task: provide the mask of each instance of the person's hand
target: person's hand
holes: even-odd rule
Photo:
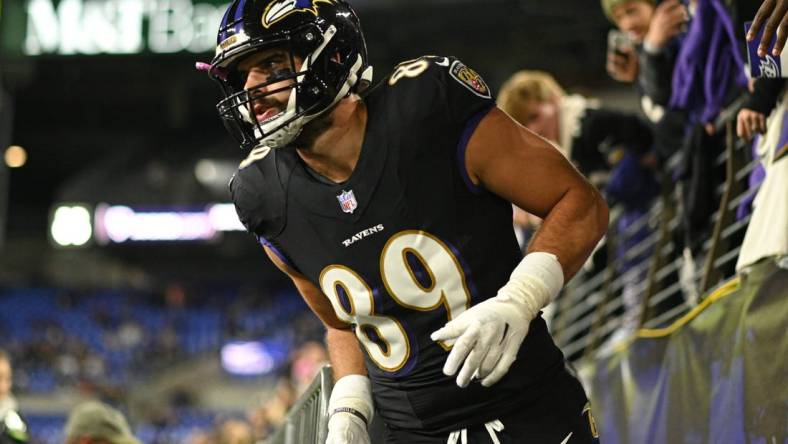
[[[760,57],[765,57],[768,46],[776,32],[777,38],[771,54],[776,57],[780,55],[788,37],[788,0],[765,0],[762,4],[757,12],[747,36],[747,41],[753,41],[763,26],[763,35],[757,51]]]
[[[501,379],[515,360],[519,349],[528,331],[531,320],[535,318],[539,309],[528,303],[527,299],[522,299],[499,293],[499,295],[477,304],[461,314],[431,335],[432,340],[437,341],[456,340],[443,368],[443,372],[448,376],[453,376],[464,361],[464,364],[456,379],[457,386],[466,387],[473,376],[478,377],[483,385],[489,387]]]
[[[508,371],[515,359],[532,321],[543,307],[547,306],[561,290],[564,280],[562,267],[556,255],[548,252],[537,251],[528,253],[512,272],[510,279],[498,292],[496,296],[475,305],[452,320],[431,335],[433,341],[455,341],[443,368],[444,375],[453,376],[463,362],[465,362],[455,380],[460,387],[465,387],[474,376],[480,379],[483,386],[489,387],[499,381]]]
[[[670,40],[681,32],[688,20],[688,14],[685,6],[677,0],[666,0],[658,5],[655,10],[649,29],[644,39],[644,44],[654,49],[659,50],[665,47]]]
[[[617,52],[608,52],[606,66],[608,74],[616,81],[630,83],[634,82],[637,77],[639,68],[639,62],[634,47],[626,47],[618,48]]]
[[[372,421],[374,411],[371,393],[371,383],[368,377],[356,374],[351,374],[339,378],[334,385],[329,401],[328,410],[329,417],[326,444],[371,444],[367,428],[368,423]]]
[[[367,430],[366,423],[360,418],[350,413],[342,412],[336,412],[330,418],[328,422],[328,435],[326,440],[326,444],[370,444],[370,439]]]
[[[766,117],[761,113],[745,108],[743,108],[738,112],[736,125],[737,135],[746,140],[751,140],[756,133],[766,133]]]

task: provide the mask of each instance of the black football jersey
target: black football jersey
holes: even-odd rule
[[[496,295],[522,257],[513,231],[511,203],[470,182],[464,163],[466,144],[479,122],[494,105],[489,88],[478,74],[452,57],[425,57],[404,63],[363,98],[368,110],[366,132],[357,165],[346,183],[333,184],[309,169],[293,149],[278,149],[253,162],[245,162],[231,182],[231,192],[241,221],[259,240],[325,292],[338,317],[353,327],[364,351],[378,415],[391,427],[442,433],[495,417],[526,403],[537,402],[541,389],[563,365],[563,356],[551,340],[541,316],[534,320],[513,367],[501,381],[488,389],[475,382],[463,389],[441,372],[451,344],[433,342],[428,336],[471,306]]]

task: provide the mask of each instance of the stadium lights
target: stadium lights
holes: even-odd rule
[[[237,162],[220,159],[201,159],[195,163],[194,170],[194,175],[198,182],[202,185],[218,192],[226,192],[228,182],[233,175],[237,170],[238,166]]]
[[[234,204],[215,204],[208,207],[208,216],[211,224],[217,231],[244,231],[245,229],[238,218]]]
[[[266,374],[272,371],[277,363],[272,355],[264,344],[258,341],[236,341],[224,345],[221,349],[221,365],[229,373],[241,376],[262,375]]]
[[[128,207],[120,206],[106,208],[103,219],[105,231],[109,240],[115,243],[122,243],[128,241],[166,241],[212,239],[216,232],[210,226],[201,212],[181,212],[169,211],[157,212],[151,211],[137,212]]]
[[[4,158],[6,165],[10,168],[20,168],[26,164],[27,160],[27,154],[26,150],[22,147],[17,145],[13,145],[8,147],[5,151]]]
[[[189,210],[180,210],[171,208],[149,209],[134,209],[128,206],[99,204],[94,215],[96,230],[96,239],[99,244],[162,241],[205,241],[214,240],[223,232],[244,230],[232,204],[211,204],[201,209]]]
[[[218,173],[215,162],[207,159],[203,159],[198,161],[195,167],[195,176],[199,182],[204,184],[213,182],[217,179]]]
[[[83,246],[88,243],[92,236],[91,214],[87,207],[80,205],[63,205],[58,207],[53,211],[51,219],[50,235],[52,240],[57,246],[64,247],[78,247]]]
[[[51,213],[50,222],[50,238],[57,247],[79,247],[84,246],[93,239],[100,245],[145,242],[202,241],[210,241],[218,239],[222,233],[245,230],[237,216],[234,205],[226,203],[210,204],[200,208],[186,210],[172,207],[148,208],[143,209],[120,205],[97,204],[94,213],[86,204],[62,204],[56,206]]]

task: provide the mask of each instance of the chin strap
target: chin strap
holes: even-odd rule
[[[366,83],[371,83],[373,79],[373,68],[372,66],[368,66],[364,71],[361,76],[361,80]]]

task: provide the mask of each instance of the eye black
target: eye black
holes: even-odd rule
[[[289,68],[283,68],[281,69],[275,70],[270,76],[268,80],[268,82],[273,82],[284,79],[288,77],[292,74],[293,71]]]

